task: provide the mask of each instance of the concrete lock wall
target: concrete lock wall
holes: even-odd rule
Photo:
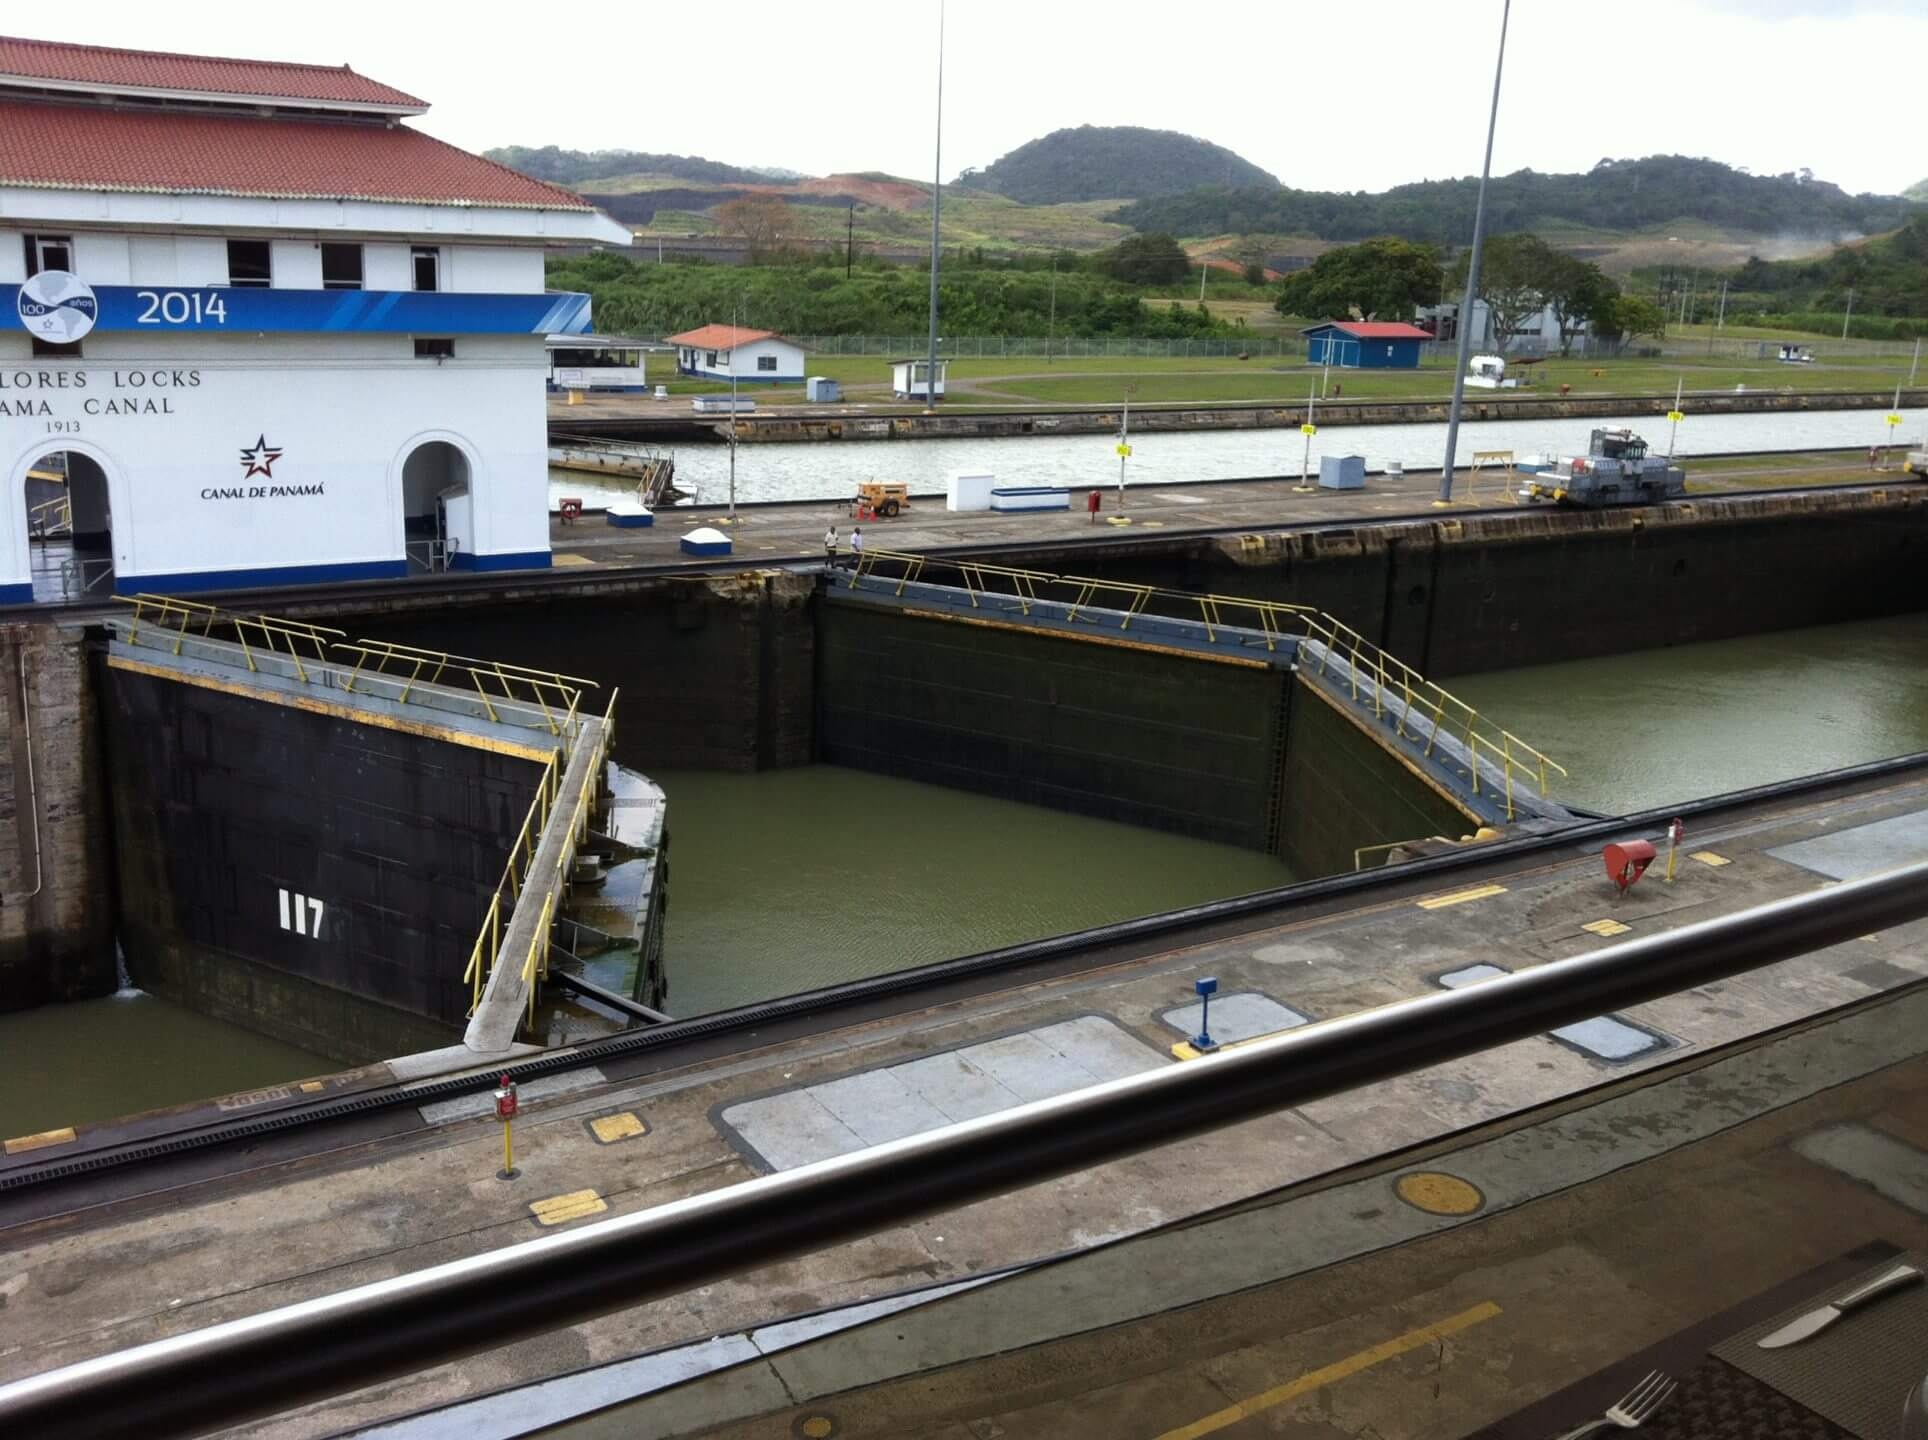
[[[814,651],[813,576],[771,571],[708,577],[657,577],[525,591],[468,600],[440,596],[431,601],[354,608],[302,609],[302,617],[347,627],[357,634],[532,666],[596,681],[584,703],[599,709],[619,690],[615,759],[646,774],[684,768],[744,771],[807,765],[813,757]]]
[[[527,758],[283,704],[251,691],[231,693],[214,680],[195,685],[103,655],[98,663],[113,812],[121,936],[129,972],[141,988],[353,1064],[453,1042],[467,1013],[471,993],[462,978],[488,901],[535,792],[539,766]]]
[[[95,691],[81,633],[37,625],[0,628],[0,1012],[107,995],[117,988],[108,811],[110,803],[98,740]]]
[[[1443,789],[1371,735],[1361,716],[1347,709],[1301,678],[1292,698],[1276,849],[1304,877],[1353,871],[1359,849],[1438,835],[1454,838],[1471,833],[1481,824],[1447,796]],[[1385,853],[1380,849],[1364,860],[1368,867],[1382,862]]]
[[[1290,676],[1263,664],[1225,663],[1142,647],[1069,639],[1002,624],[967,623],[826,598],[820,611],[819,758],[828,761],[1257,849],[1271,847],[1273,782]]]
[[[1309,605],[1333,615],[1433,679],[1918,611],[1928,607],[1928,493],[1898,485],[1880,494],[1735,498],[1597,512],[1533,509],[1511,514],[1278,534],[1203,538],[1154,547],[1117,545],[1104,554],[1031,551],[1022,563],[1039,568]]]

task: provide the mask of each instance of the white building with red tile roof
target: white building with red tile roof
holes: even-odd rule
[[[677,363],[680,374],[725,381],[733,377],[740,383],[803,382],[806,358],[803,347],[773,332],[720,324],[710,324],[666,338],[668,343],[677,347]]]
[[[392,576],[433,569],[506,569],[548,565],[545,336],[588,329],[589,297],[544,291],[546,246],[628,241],[628,232],[574,194],[457,149],[405,125],[427,102],[347,68],[158,53],[0,37],[0,470],[10,486],[0,506],[0,603],[29,601],[59,574],[66,591],[198,590]],[[29,516],[26,474],[65,466],[66,490]]]

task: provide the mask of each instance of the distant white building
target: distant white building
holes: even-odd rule
[[[897,399],[930,398],[929,373],[930,361],[926,358],[892,361],[892,387]],[[937,362],[936,395],[940,397],[946,393],[948,360],[941,359]]]
[[[772,332],[712,324],[667,338],[677,349],[678,372],[694,377],[727,381],[733,377],[742,383],[802,382],[805,377],[806,353],[801,346]]]
[[[1484,300],[1475,299],[1472,308],[1472,344],[1478,348],[1500,352],[1518,350],[1536,353],[1557,351],[1561,343],[1560,325],[1551,304],[1525,316],[1509,334],[1503,337],[1495,335],[1489,308]],[[1457,302],[1448,302],[1437,306],[1419,307],[1416,323],[1432,331],[1440,342],[1454,341],[1458,338],[1457,319],[1460,306]],[[1575,321],[1575,337],[1587,335],[1589,329],[1584,321]]]

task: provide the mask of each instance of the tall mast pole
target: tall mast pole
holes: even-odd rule
[[[1504,0],[1502,22],[1485,153],[1476,204],[1475,227],[1466,286],[1460,310],[1456,368],[1450,405],[1446,443],[1437,503],[1443,505],[1451,502],[1455,454],[1463,402],[1464,381],[1470,353],[1472,308],[1477,291],[1485,227],[1486,197],[1497,118],[1507,28],[1510,17],[1510,0]]]

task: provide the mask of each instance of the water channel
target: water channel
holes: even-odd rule
[[[954,471],[990,471],[1012,485],[1078,485],[1116,483],[1115,435],[762,443],[737,448],[737,499],[746,502],[847,498],[860,480],[874,478],[907,481],[913,492],[941,492]],[[1903,410],[1903,424],[1891,435],[1882,410],[1861,410],[1696,416],[1690,415],[1678,428],[1677,453],[1681,456],[1865,446],[1928,433],[1928,409]],[[1127,484],[1139,486],[1298,473],[1305,455],[1304,440],[1294,428],[1133,433]],[[1667,446],[1667,421],[1650,415],[1603,419],[1538,419],[1464,423],[1457,447],[1460,464],[1470,463],[1474,451],[1508,449],[1523,457],[1543,453],[1584,453],[1590,428],[1627,425],[1643,433],[1658,450]],[[1312,442],[1310,464],[1315,472],[1321,455],[1365,455],[1370,468],[1395,458],[1410,468],[1438,466],[1443,451],[1445,426],[1431,423],[1323,427]],[[678,485],[705,503],[722,503],[728,496],[729,448],[719,444],[686,444],[674,448]],[[551,507],[562,493],[583,498],[592,508],[630,495],[634,487],[604,485],[591,475],[551,470]]]
[[[671,1012],[683,1016],[1287,882],[1285,868],[1261,854],[831,766],[751,774],[658,773],[670,797],[673,873],[668,950]],[[1928,748],[1928,613],[1475,676],[1450,681],[1454,691],[1566,764],[1571,774],[1555,793],[1575,804],[1615,814]],[[0,1136],[19,1135],[331,1071],[329,1061],[133,992],[108,999],[0,1016],[0,1047],[11,1083],[0,1091]]]

